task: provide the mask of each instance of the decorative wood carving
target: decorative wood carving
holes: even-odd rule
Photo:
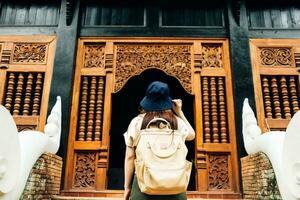
[[[147,45],[131,44],[126,44],[122,45],[117,45],[116,72],[115,77],[115,87],[114,91],[117,92],[123,87],[130,77],[140,74],[143,71],[147,69],[154,68],[160,69],[170,76],[174,76],[178,79],[185,90],[190,93],[192,92],[191,83],[191,45],[175,45],[151,44]]]
[[[291,76],[289,80],[289,85],[290,93],[292,104],[293,110],[293,114],[296,113],[299,109],[299,94],[297,94],[296,84],[295,77],[296,76]]]
[[[111,69],[113,66],[113,54],[106,54],[105,64],[105,68],[107,69]]]
[[[285,48],[279,48],[263,47],[265,48],[260,48],[260,60],[262,65],[273,66],[292,66],[293,64],[292,59],[293,61],[292,53],[292,49],[287,47]]]
[[[200,72],[201,68],[203,67],[204,63],[205,62],[203,58],[203,54],[194,54],[194,64],[195,72]]]
[[[209,154],[209,158],[208,181],[209,189],[213,190],[226,189],[230,189],[229,177],[228,164],[228,156],[226,155],[215,155],[211,154],[210,156]]]
[[[102,121],[104,97],[104,82],[105,78],[101,76],[97,77],[95,76],[89,77],[91,76],[83,76],[82,78],[81,91],[80,95],[81,97],[79,107],[80,112],[78,118],[78,133],[76,137],[78,141],[100,141],[102,128]]]
[[[221,143],[226,143],[230,142],[228,140],[227,125],[226,108],[225,88],[224,85],[224,78],[222,77],[218,77],[218,85],[219,109],[220,121],[221,139]]]
[[[290,119],[291,117],[291,112],[290,114],[291,109],[290,108],[289,97],[287,87],[286,77],[285,76],[281,76],[280,81],[281,93],[281,97],[283,101],[283,106],[284,116],[286,119]]]
[[[268,78],[265,76],[263,76],[262,79],[263,94],[265,110],[265,114],[267,118],[272,118],[272,111],[270,95],[269,82]]]
[[[98,160],[97,167],[100,168],[107,168],[108,166],[108,149],[106,147],[102,147],[101,146],[100,151],[98,155]]]
[[[294,54],[295,58],[295,64],[298,71],[299,73],[300,71],[300,53],[296,53]]]
[[[102,45],[87,45],[85,46],[85,50],[84,67],[87,68],[104,68],[104,63],[105,47]]]
[[[104,94],[104,77],[99,77],[98,79],[97,94],[96,111],[95,129],[95,136],[94,140],[96,141],[100,141],[102,128],[102,116],[103,112]]]
[[[202,66],[205,67],[216,68],[220,68],[223,66],[222,57],[222,48],[221,44],[202,44],[202,59],[203,57]]]
[[[205,143],[209,143],[211,142],[211,138],[210,131],[211,133],[210,124],[210,111],[209,94],[208,77],[203,77],[202,86],[203,94],[202,99],[203,97],[203,103],[204,127],[204,139]]]
[[[199,149],[197,150],[196,159],[197,157],[196,164],[196,168],[199,169],[206,169],[207,167],[206,153],[205,149]]]
[[[25,91],[25,95],[23,111],[23,115],[29,115],[30,111],[31,97],[32,92],[33,78],[33,73],[29,73],[27,79],[27,83]]]
[[[13,113],[13,115],[19,115],[20,111],[21,102],[23,86],[24,82],[24,77],[23,73],[19,73],[17,82],[17,86],[16,90],[14,106]]]
[[[276,118],[277,119],[290,119],[295,112],[299,109],[299,104],[295,76],[262,76],[262,89],[264,102],[265,116],[268,119]],[[271,96],[269,95],[271,90]],[[271,111],[274,110],[274,113]]]
[[[96,153],[82,152],[77,152],[76,154],[76,158],[75,173],[74,184],[73,184],[75,188],[94,188],[96,180],[94,179],[96,178],[95,173],[95,168]]]
[[[81,101],[79,107],[80,105],[79,122],[79,127],[78,140],[80,141],[84,141],[86,136],[86,122],[87,108],[87,104],[88,86],[88,77],[83,77],[82,85],[81,90]]]
[[[94,130],[94,116],[95,112],[96,94],[96,82],[97,84],[96,77],[94,76],[92,77],[91,78],[90,86],[89,101],[88,117],[87,130],[87,136],[86,140],[88,141],[92,141],[92,137]]]
[[[202,113],[203,117],[196,114],[195,126],[200,136],[195,139],[195,170],[196,190],[202,193],[211,190],[222,190],[227,189],[231,192],[238,192],[238,182],[231,178],[237,176],[236,156],[235,145],[230,143],[236,141],[232,122],[234,122],[234,116],[226,111],[233,107],[233,100],[226,97],[232,95],[231,85],[227,85],[231,75],[228,59],[228,45],[226,40],[193,39],[169,39],[115,38],[81,38],[79,44],[76,74],[75,78],[69,141],[71,145],[68,151],[69,157],[66,168],[69,177],[66,177],[65,186],[65,192],[81,191],[88,195],[90,191],[97,191],[110,198],[112,194],[107,194],[107,173],[109,169],[110,154],[110,143],[109,131],[111,127],[111,107],[113,103],[111,94],[120,91],[129,79],[140,74],[149,69],[158,69],[177,79],[186,91],[195,96],[195,112]],[[92,186],[86,185],[80,186],[79,181],[86,178],[85,173],[78,175],[75,169],[77,165],[77,152],[91,153],[95,152],[96,160],[90,161],[96,169],[92,171],[94,184]],[[228,180],[223,188],[219,186],[225,175]],[[209,161],[209,154],[217,155]],[[77,180],[77,186],[74,186],[75,175]],[[218,168],[219,162],[223,171]],[[218,176],[213,179],[214,173]],[[209,183],[209,172],[211,176]],[[227,159],[222,160],[222,156]],[[228,167],[223,170],[223,166]]]
[[[273,100],[274,109],[275,113],[275,118],[281,119],[281,110],[279,96],[277,80],[275,76],[274,75],[271,79],[271,88]]]
[[[9,73],[8,78],[8,82],[6,91],[5,104],[6,109],[10,111],[12,113],[11,111],[14,92],[15,82],[15,77],[14,73]]]
[[[1,63],[9,64],[8,63],[10,62],[11,50],[3,49],[1,57]]]
[[[212,126],[212,130],[213,136],[212,134],[213,142],[214,143],[219,143],[219,139],[218,118],[218,112],[217,97],[216,86],[216,82],[215,77],[210,77],[210,88],[211,106],[211,110]]]
[[[38,115],[40,111],[41,98],[43,81],[43,75],[42,73],[38,73],[37,76],[35,86],[34,97],[33,102],[33,106],[32,115]]]
[[[202,99],[203,113],[204,135],[204,143],[227,143],[229,142],[228,138],[227,121],[226,103],[225,82],[225,77],[202,77]]]
[[[42,73],[25,73],[9,72],[7,77],[7,81],[5,101],[5,107],[14,115],[38,115],[40,107],[41,102],[40,100],[42,92],[43,77]],[[33,90],[33,85],[35,87]]]
[[[47,49],[47,45],[45,44],[41,44],[23,43],[16,43],[14,47],[12,62],[15,63],[37,63],[42,64],[46,63],[46,58],[47,52],[46,54]]]

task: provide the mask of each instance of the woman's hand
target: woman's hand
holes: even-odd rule
[[[182,100],[180,99],[174,99],[172,100],[173,106],[172,108],[176,115],[180,117],[182,116]]]
[[[129,200],[131,192],[131,189],[125,189],[124,192],[124,200]]]

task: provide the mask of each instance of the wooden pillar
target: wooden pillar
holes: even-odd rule
[[[235,103],[236,134],[237,146],[239,158],[245,156],[246,154],[244,147],[243,139],[242,134],[242,112],[243,102],[245,98],[248,98],[252,108],[255,108],[255,101],[254,94],[253,79],[251,67],[250,52],[249,48],[248,27],[248,21],[247,17],[246,4],[244,0],[238,1],[233,0],[228,2],[228,31],[230,39],[230,47],[231,61],[233,80],[233,87]]]
[[[206,191],[208,190],[207,183],[207,169],[206,156],[205,149],[201,148],[203,143],[202,128],[203,126],[202,121],[203,123],[202,114],[202,104],[201,97],[202,99],[201,84],[201,64],[202,60],[201,49],[201,43],[197,41],[194,46],[194,80],[195,108],[195,117],[194,115],[195,121],[195,127],[196,135],[195,142],[196,172],[197,176],[196,185],[196,190],[199,191]]]
[[[98,178],[96,188],[98,190],[105,190],[107,185],[107,175],[109,160],[109,153],[110,135],[111,119],[112,103],[111,98],[112,100],[113,84],[113,75],[112,71],[113,63],[113,43],[111,42],[106,42],[105,55],[105,66],[106,76],[104,104],[103,121],[103,128],[102,141],[99,153],[99,157],[98,164],[97,173],[96,173]]]
[[[60,17],[58,29],[57,34],[57,41],[53,72],[50,95],[48,110],[48,116],[56,100],[56,96],[61,96],[62,102],[62,127],[60,148],[58,154],[64,159],[63,163],[65,166],[66,160],[66,152],[68,144],[68,139],[69,125],[71,101],[73,81],[75,61],[75,55],[77,40],[77,36],[78,22],[80,1],[74,1],[74,5],[72,9],[73,13],[73,19],[67,9],[67,0],[62,0],[60,12]],[[71,19],[70,25],[67,25],[67,18]]]

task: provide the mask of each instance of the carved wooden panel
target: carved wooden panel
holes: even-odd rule
[[[151,44],[147,45],[133,44],[127,44],[123,45],[117,45],[116,65],[115,84],[115,92],[119,91],[123,87],[130,77],[134,76],[139,74],[146,69],[151,68],[155,68],[160,69],[169,75],[177,78],[180,82],[187,92],[191,93],[191,45],[173,45]]]
[[[251,54],[253,66],[252,65],[256,97],[257,114],[259,125],[263,128],[264,132],[268,131],[269,129],[276,130],[284,130],[292,116],[299,110],[300,97],[299,90],[299,57],[300,49],[299,40],[275,40],[251,40]]]
[[[105,49],[104,45],[99,45],[95,44],[97,45],[86,45],[85,48],[85,55],[84,67],[89,68],[97,67],[101,67],[104,68],[104,51]]]
[[[30,73],[22,72],[17,73],[15,72],[8,72],[6,78],[6,94],[4,100],[4,106],[10,111],[12,115],[39,115],[40,111],[41,103],[41,97],[43,88],[44,78],[44,73],[38,73],[34,72]]]
[[[42,44],[22,43],[16,43],[14,47],[12,61],[14,63],[32,63],[45,64],[46,62],[47,49],[47,45],[46,44]]]
[[[228,130],[228,123],[227,118],[226,105],[225,78],[223,77],[217,77],[211,76],[213,77],[202,77],[202,104],[203,114],[204,136],[204,143],[229,143]]]
[[[230,189],[229,175],[229,171],[228,166],[229,168],[228,159],[228,155],[224,155],[212,154],[210,155],[209,156],[209,173],[208,178],[209,189],[212,190],[226,189]]]
[[[219,44],[202,44],[202,49],[203,63],[203,67],[221,68],[223,66],[222,57],[222,46]]]
[[[81,96],[79,107],[80,112],[78,114],[78,124],[77,141],[100,141],[102,129],[102,125],[104,96],[104,83],[105,79],[104,77],[90,76],[83,76],[82,79],[80,96]]]
[[[96,179],[96,168],[95,163],[96,159],[96,155],[95,153],[87,152],[77,152],[76,155],[75,173],[74,182],[74,187],[77,188],[93,188],[95,187]]]
[[[19,129],[21,130],[28,129],[36,129],[42,131],[45,125],[52,74],[52,69],[54,60],[55,42],[55,37],[51,36],[0,36],[0,41],[2,52],[0,63],[0,103],[4,105],[10,112],[13,116]]]
[[[260,48],[260,59],[261,65],[272,66],[293,66],[294,61],[293,60],[292,48],[271,48],[263,47],[265,48]]]
[[[11,54],[11,50],[9,49],[3,49],[2,52],[1,59],[1,63],[2,63],[5,64],[3,63],[8,64],[9,63]]]
[[[262,87],[264,103],[265,117],[268,118],[286,119],[290,119],[292,115],[299,110],[299,90],[296,86],[298,82],[298,76],[261,76],[262,80]]]

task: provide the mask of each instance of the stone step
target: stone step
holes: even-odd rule
[[[76,197],[60,196],[53,196],[52,200],[123,200],[123,198],[106,197]],[[206,198],[188,198],[188,200],[206,200]],[[208,199],[211,200],[217,200],[217,199]],[[227,198],[226,200],[231,200]],[[218,200],[221,200],[219,198]]]
[[[56,200],[123,200],[123,198],[119,198],[107,197],[73,197],[59,196],[55,196],[51,199]],[[206,200],[202,198],[194,198],[192,199],[187,199],[190,200]],[[209,200],[213,200],[215,199],[211,199]],[[219,198],[218,200],[220,200]]]

